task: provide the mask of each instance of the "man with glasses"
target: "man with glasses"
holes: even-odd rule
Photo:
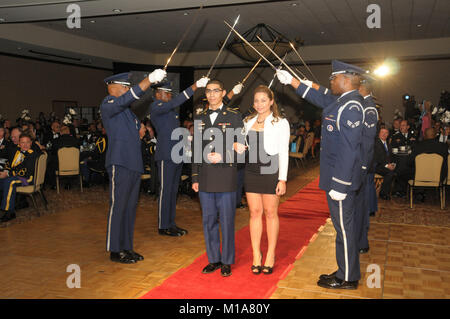
[[[182,236],[188,233],[188,231],[177,226],[175,222],[176,210],[176,201],[179,183],[181,177],[182,163],[176,161],[172,157],[172,148],[180,141],[172,138],[172,133],[175,129],[180,128],[179,107],[191,97],[198,88],[205,87],[209,79],[204,76],[174,98],[172,100],[172,89],[170,83],[166,82],[157,86],[155,93],[155,99],[150,108],[150,119],[156,131],[157,139],[155,158],[157,164],[160,187],[158,202],[158,234],[168,236]]]
[[[320,180],[319,187],[327,192],[328,205],[333,224],[337,233],[336,240],[336,255],[338,270],[330,275],[321,275],[317,284],[322,287],[333,289],[356,289],[360,278],[359,245],[356,236],[357,231],[355,223],[355,201],[356,193],[361,185],[361,177],[362,157],[361,153],[362,129],[364,118],[363,98],[358,91],[361,81],[361,76],[366,72],[358,67],[335,60],[333,60],[330,81],[330,85],[332,96],[322,94],[312,88],[312,82],[303,80],[299,81],[286,71],[282,70],[277,71],[277,76],[282,84],[289,84],[295,88],[298,95],[323,109],[320,163]]]
[[[208,102],[208,108],[195,115],[194,122],[194,128],[192,178],[192,187],[194,191],[199,193],[199,197],[202,209],[203,225],[206,247],[209,264],[201,272],[205,274],[212,273],[220,268],[222,277],[231,276],[231,266],[235,261],[235,247],[234,232],[236,203],[237,173],[236,159],[233,147],[236,141],[244,143],[242,132],[243,123],[241,114],[236,109],[224,106],[223,99],[226,94],[223,83],[217,80],[211,80],[206,87],[205,91]],[[222,246],[220,239],[219,223],[221,228],[222,238]],[[202,141],[196,141],[197,137],[202,137]],[[237,131],[240,136],[236,136]]]
[[[143,171],[143,166],[141,152],[141,143],[139,134],[140,122],[129,106],[141,97],[152,83],[157,83],[163,80],[166,75],[165,70],[157,69],[137,85],[131,87],[130,79],[130,73],[121,73],[104,79],[109,94],[103,101],[100,108],[103,123],[107,134],[109,145],[107,151],[105,164],[110,180],[110,203],[107,230],[106,250],[110,252],[110,261],[122,263],[134,263],[145,258],[133,250],[133,243],[134,225],[141,178]]]

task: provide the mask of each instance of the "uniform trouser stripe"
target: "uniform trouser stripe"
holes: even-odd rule
[[[342,201],[339,201],[339,215],[342,232],[344,246],[344,250],[345,270],[345,281],[348,281],[348,268],[349,270],[348,263],[348,253],[347,238],[343,220],[343,212]]]
[[[158,215],[158,222],[159,220],[158,228],[161,229],[162,217],[162,205],[164,186],[164,160],[161,161],[160,178],[160,194],[159,198]]]
[[[10,205],[12,192],[14,188],[15,184],[21,183],[21,181],[19,180],[15,180],[10,183],[7,197],[5,209],[7,212],[10,208]]]
[[[115,167],[113,164],[112,168],[111,187],[111,194],[112,192],[111,199],[111,204],[109,216],[108,225],[107,247],[107,251],[110,251],[111,230],[111,221],[114,209],[115,199]]]

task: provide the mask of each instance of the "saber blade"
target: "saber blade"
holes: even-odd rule
[[[293,50],[297,55],[300,59],[304,65],[313,77],[318,84],[319,82],[311,70],[307,65],[299,53],[296,49],[294,45],[290,42],[290,45]]]
[[[298,80],[301,80],[299,76],[281,59],[264,41],[257,35],[256,34],[257,39],[278,59]]]
[[[224,22],[242,41],[243,41],[257,53],[260,57],[264,59],[266,63],[268,63],[270,67],[272,67],[275,71],[277,70],[275,66],[263,55],[252,45],[241,35],[230,25],[225,21]]]
[[[180,45],[189,32],[191,28],[194,24],[198,17],[200,11],[202,10],[203,6],[204,5],[201,5],[195,16],[188,28],[184,33],[182,37],[179,41],[177,45],[174,50],[173,50],[164,67],[163,70],[166,70],[168,65],[170,62],[172,58],[178,49]]]
[[[207,74],[206,77],[209,78],[209,74],[210,76],[212,70],[217,62],[217,61],[225,46],[232,32],[232,30],[230,30],[218,53],[216,56],[216,57]],[[235,21],[233,25],[233,29],[235,27],[239,19],[240,15],[239,14]]]

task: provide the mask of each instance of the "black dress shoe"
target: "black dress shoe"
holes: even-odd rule
[[[223,277],[227,277],[231,275],[232,274],[231,270],[231,266],[229,265],[223,264],[221,268],[221,274]]]
[[[132,258],[131,255],[130,255],[123,251],[122,251],[118,253],[116,252],[111,252],[110,256],[110,260],[114,262],[116,262],[128,264],[135,263],[137,262],[136,259]]]
[[[207,274],[211,273],[215,271],[220,268],[221,268],[222,264],[221,262],[216,262],[218,263],[209,263],[202,271],[202,273]]]
[[[345,281],[340,279],[335,276],[332,277],[324,279],[320,279],[317,283],[318,286],[329,289],[357,289],[358,285],[358,281]]]
[[[365,248],[363,248],[359,249],[359,253],[362,254],[364,254],[368,252],[369,251],[369,247]]]
[[[7,222],[16,218],[16,216],[15,212],[6,211],[5,215],[3,215],[3,216],[0,220],[0,222]]]
[[[161,235],[172,236],[176,237],[183,236],[184,234],[180,232],[175,228],[172,228],[168,229],[159,229],[158,232]]]
[[[132,257],[130,258],[137,260],[135,261],[140,261],[144,260],[144,257],[138,253],[132,250],[124,250],[124,252],[128,254],[128,255]]]
[[[177,226],[175,226],[175,228],[180,234],[181,232],[183,236],[184,235],[188,234],[188,231],[184,229],[180,228]]]
[[[330,274],[323,274],[319,276],[319,280],[323,280],[328,279],[334,277],[337,273],[337,271],[334,272]]]

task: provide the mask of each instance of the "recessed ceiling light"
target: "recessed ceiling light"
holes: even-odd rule
[[[163,41],[162,44],[165,45],[166,43],[166,41]]]
[[[112,11],[116,13],[119,13],[123,11],[120,9],[113,9]]]
[[[5,19],[4,18],[0,18],[0,23],[6,22],[5,21]]]
[[[90,20],[90,23],[95,23],[97,21],[93,20]]]
[[[419,28],[423,26],[421,24],[417,24],[417,28],[418,26]]]
[[[188,12],[184,12],[183,15],[186,16],[190,14]]]
[[[292,3],[291,6],[295,7],[296,5],[297,7],[297,3]]]
[[[323,31],[320,32],[322,35],[326,33]]]
[[[22,47],[17,47],[17,50],[22,50]]]

